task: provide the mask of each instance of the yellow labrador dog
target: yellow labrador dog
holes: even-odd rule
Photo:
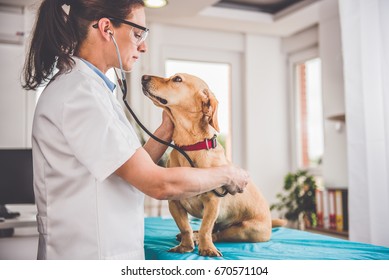
[[[272,226],[283,226],[286,222],[282,220],[271,220],[270,210],[267,202],[256,186],[251,181],[243,193],[221,197],[212,192],[208,192],[188,199],[169,201],[169,209],[180,231],[180,244],[168,251],[181,253],[193,251],[197,242],[199,247],[199,254],[203,256],[222,256],[212,242],[262,242],[270,240]],[[217,114],[218,102],[206,83],[197,77],[187,74],[177,74],[169,78],[144,75],[142,79],[143,93],[152,100],[155,105],[161,107],[168,113],[174,124],[173,140],[175,144],[186,151],[197,167],[210,167],[230,164],[226,158],[223,147],[218,144],[214,136],[219,132]],[[168,163],[168,167],[185,166],[190,166],[187,160],[177,151],[172,150]],[[203,219],[199,232],[193,233],[188,218],[188,213],[192,216]],[[218,192],[222,192],[221,187]]]

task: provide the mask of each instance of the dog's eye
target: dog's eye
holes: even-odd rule
[[[173,81],[174,82],[182,82],[182,78],[180,76],[176,76],[172,79]]]

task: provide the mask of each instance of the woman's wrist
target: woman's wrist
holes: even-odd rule
[[[158,128],[157,129],[154,134],[155,135],[159,138],[167,142],[171,142],[172,140],[173,130],[168,127],[162,123],[160,127]]]
[[[162,136],[164,140],[168,142],[171,142],[173,134],[174,129],[174,125],[171,119],[166,111],[163,111],[162,118],[162,122],[160,126],[157,130],[158,130],[158,133],[161,133],[161,138]]]

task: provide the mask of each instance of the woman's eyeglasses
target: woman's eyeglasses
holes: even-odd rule
[[[140,45],[146,40],[149,30],[148,28],[144,27],[129,21],[113,17],[105,17],[112,21],[125,24],[130,26],[134,28],[132,28],[134,39],[134,43],[138,46]],[[92,26],[93,28],[97,28],[98,27],[98,23],[97,23]]]

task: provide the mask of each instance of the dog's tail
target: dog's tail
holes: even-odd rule
[[[286,225],[287,224],[287,220],[283,219],[273,219],[272,221],[272,225],[273,229],[275,227],[282,227]]]

